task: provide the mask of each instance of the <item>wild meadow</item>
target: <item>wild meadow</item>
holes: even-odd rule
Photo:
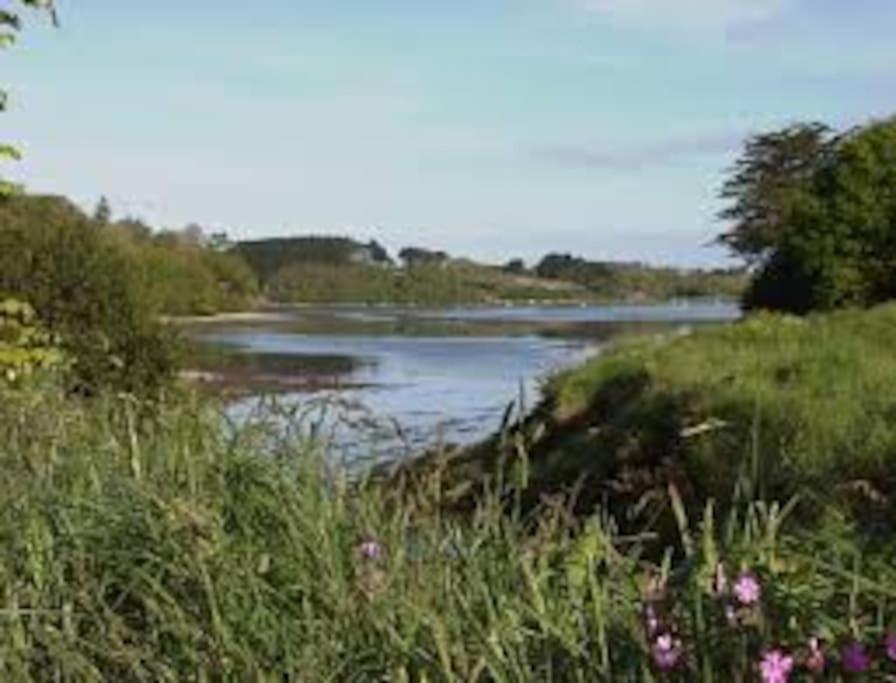
[[[527,483],[519,471],[536,469],[537,452],[517,451],[515,465],[486,481],[471,507],[461,510],[447,502],[451,494],[443,466],[369,476],[339,467],[321,442],[261,419],[241,426],[228,425],[214,404],[183,391],[148,404],[122,394],[75,399],[37,380],[4,390],[0,412],[0,670],[6,680],[579,681],[692,681],[882,680],[896,674],[896,573],[892,530],[870,530],[832,504],[819,525],[800,519],[800,500],[733,497],[724,502],[692,499],[672,481],[661,492],[676,526],[672,536],[644,526],[634,533],[618,506],[576,510],[572,496],[556,490],[537,505],[523,504]],[[720,329],[697,339],[739,332]]]

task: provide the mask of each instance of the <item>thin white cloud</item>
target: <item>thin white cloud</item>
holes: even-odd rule
[[[745,135],[742,131],[725,131],[698,133],[688,137],[680,137],[648,142],[636,145],[593,144],[573,143],[543,145],[533,150],[532,157],[540,161],[567,167],[577,167],[618,171],[638,171],[648,167],[673,165],[687,163],[702,157],[724,155],[738,149]]]
[[[618,25],[635,28],[703,32],[725,32],[740,26],[765,22],[780,14],[791,4],[792,0],[574,0],[583,8],[599,18]]]

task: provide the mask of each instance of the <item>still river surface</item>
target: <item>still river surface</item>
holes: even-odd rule
[[[563,307],[473,307],[438,309],[339,306],[280,308],[248,317],[195,324],[189,331],[209,353],[203,377],[211,383],[239,390],[229,409],[238,420],[277,410],[319,430],[347,458],[392,459],[442,445],[471,443],[496,431],[510,405],[521,411],[538,401],[543,380],[552,373],[584,361],[620,335],[668,333],[702,324],[733,320],[740,315],[736,306],[721,302],[688,302],[659,305],[638,305]]]

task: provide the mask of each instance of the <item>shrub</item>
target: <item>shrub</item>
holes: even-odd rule
[[[66,364],[65,356],[58,347],[58,340],[41,327],[32,308],[27,304],[10,299],[0,302],[0,382],[5,382],[11,385],[19,384],[38,375],[61,370]]]
[[[61,348],[71,357],[73,389],[93,394],[104,387],[140,394],[153,394],[168,382],[174,371],[173,342],[158,321],[158,311],[152,306],[140,262],[111,239],[76,207],[65,200],[54,198],[13,197],[0,205],[0,292],[26,301],[33,306],[41,321],[59,337]]]

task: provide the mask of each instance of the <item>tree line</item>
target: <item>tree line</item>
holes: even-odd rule
[[[566,281],[582,285],[602,300],[611,299],[628,300],[639,299],[655,301],[682,298],[699,298],[714,297],[737,299],[742,293],[746,283],[746,271],[742,268],[718,268],[710,269],[659,267],[641,263],[631,263],[607,261],[594,261],[567,253],[550,253],[543,257],[534,267],[531,272],[538,277]],[[525,265],[519,258],[507,263],[504,269],[510,272],[525,272]]]

